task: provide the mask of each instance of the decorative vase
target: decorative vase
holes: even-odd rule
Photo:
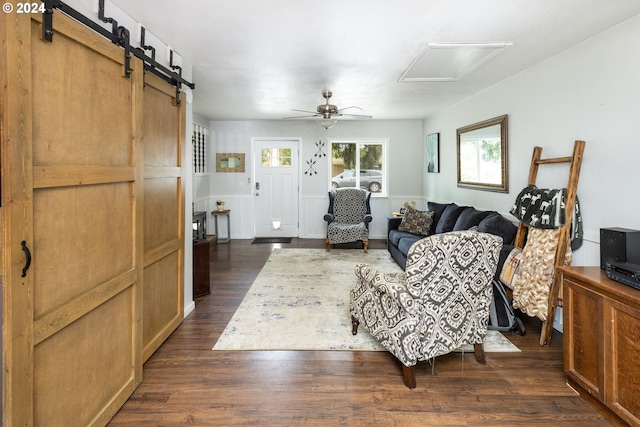
[[[224,205],[217,205],[217,210],[219,211],[223,211],[224,209]]]

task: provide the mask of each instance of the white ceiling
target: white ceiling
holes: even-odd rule
[[[356,105],[362,107],[361,114],[372,115],[374,119],[421,119],[438,110],[457,102],[567,49],[627,19],[640,13],[640,0],[373,0],[182,0],[111,0],[171,47],[193,66],[194,97],[193,112],[214,120],[278,119],[293,115],[291,109],[314,110],[318,104],[325,103],[320,93],[325,89],[333,91],[331,102],[340,108]],[[459,80],[452,82],[400,82],[399,78],[428,42],[509,42],[513,44]]]

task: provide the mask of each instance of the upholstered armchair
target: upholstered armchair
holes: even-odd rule
[[[356,335],[359,323],[402,363],[405,386],[415,388],[415,365],[420,361],[425,361],[450,352],[465,345],[474,345],[475,359],[480,363],[485,363],[483,343],[486,337],[492,292],[491,283],[497,266],[503,238],[490,234],[473,231],[457,231],[429,236],[414,243],[408,253],[405,273],[384,273],[367,264],[358,264],[355,268],[357,283],[350,296],[350,309],[353,325],[352,333]]]
[[[327,221],[327,227],[326,250],[330,252],[330,246],[334,244],[347,243],[359,241],[363,241],[364,251],[367,254],[368,242],[369,224],[372,220],[370,205],[370,201],[371,193],[367,190],[352,188],[343,188],[329,191],[329,206],[328,213],[324,215],[324,220]]]

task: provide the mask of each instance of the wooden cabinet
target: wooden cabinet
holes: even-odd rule
[[[206,223],[206,211],[200,211],[193,214],[193,297],[196,298],[210,293],[210,265],[209,267],[211,242],[215,245],[215,236],[207,236]]]
[[[640,366],[637,362],[640,357],[640,291],[607,278],[605,272],[598,267],[566,267],[561,270],[563,289],[563,326],[564,366],[568,384],[578,391],[581,395],[618,425],[626,424],[640,426]]]
[[[193,240],[202,240],[207,238],[206,213],[205,211],[198,211],[193,214]]]
[[[210,241],[207,239],[193,240],[193,297],[197,298],[210,293]]]

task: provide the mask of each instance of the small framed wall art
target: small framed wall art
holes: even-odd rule
[[[216,153],[216,172],[234,172],[245,173],[245,153]]]
[[[433,133],[426,136],[426,169],[428,173],[440,173],[439,156],[439,133]]]

